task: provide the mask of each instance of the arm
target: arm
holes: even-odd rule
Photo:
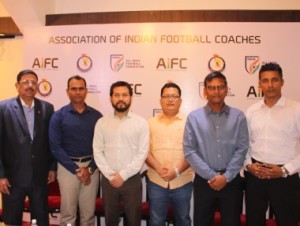
[[[193,115],[189,115],[185,127],[183,142],[185,158],[195,172],[196,173],[203,178],[208,179],[208,180],[214,177],[216,174],[208,165],[199,155],[197,152],[202,147],[199,147],[197,143],[197,139],[195,130],[196,126],[197,123],[201,123],[194,120]],[[194,123],[195,127],[194,129],[193,125]]]
[[[70,158],[64,149],[62,145],[63,135],[62,133],[61,122],[60,112],[57,112],[52,115],[50,122],[49,129],[49,136],[50,148],[53,155],[61,165],[62,165],[73,174],[76,174],[76,170],[79,168]]]
[[[95,162],[98,167],[103,175],[109,180],[111,180],[113,176],[111,176],[115,171],[111,169],[111,168],[108,164],[105,157],[105,143],[103,127],[103,118],[99,119],[95,126],[93,142],[93,154]]]
[[[148,154],[149,136],[149,129],[147,124],[146,121],[141,121],[143,122],[139,122],[140,127],[137,139],[137,151],[134,156],[132,160],[125,169],[121,170],[119,173],[122,179],[125,181],[132,176],[138,173],[141,169],[146,159]]]
[[[228,181],[231,181],[240,171],[243,166],[245,160],[245,156],[249,147],[249,137],[247,123],[246,119],[244,115],[240,115],[241,119],[239,124],[237,126],[238,134],[236,142],[237,142],[234,153],[227,167],[226,166],[226,171],[223,175],[227,178]]]

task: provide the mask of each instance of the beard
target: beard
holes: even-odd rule
[[[131,104],[131,103],[130,101],[127,105],[125,102],[121,101],[117,102],[116,104],[112,104],[112,105],[116,112],[126,112],[129,108]],[[121,102],[123,105],[124,106],[118,106]]]

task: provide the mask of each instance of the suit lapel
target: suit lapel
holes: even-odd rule
[[[19,123],[22,130],[23,130],[24,134],[28,135],[28,137],[31,137],[30,134],[27,123],[24,113],[23,108],[21,104],[21,102],[19,98],[19,97],[15,100],[14,105],[14,111],[16,115],[16,117]]]

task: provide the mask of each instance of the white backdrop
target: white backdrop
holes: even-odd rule
[[[138,24],[118,24],[67,26],[55,26],[40,28],[29,28],[25,30],[24,39],[25,67],[35,70],[40,77],[50,83],[52,88],[50,93],[49,83],[42,83],[39,89],[44,96],[39,97],[54,103],[56,110],[69,102],[65,92],[68,77],[78,74],[84,77],[87,81],[89,92],[87,103],[96,108],[105,114],[113,110],[109,101],[109,88],[112,83],[119,80],[124,80],[133,85],[135,93],[131,109],[146,118],[152,117],[156,109],[160,109],[159,100],[161,87],[168,81],[177,82],[182,89],[183,104],[181,110],[185,114],[207,103],[201,94],[203,78],[212,70],[221,70],[227,76],[230,91],[226,100],[228,104],[243,110],[258,100],[260,95],[258,88],[258,69],[253,73],[249,68],[252,63],[252,68],[257,69],[266,61],[276,61],[282,66],[285,80],[284,95],[300,101],[300,96],[297,91],[298,87],[298,74],[300,27],[299,23],[142,23]]]

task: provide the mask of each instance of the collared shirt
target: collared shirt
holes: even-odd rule
[[[102,115],[101,113],[93,108],[86,105],[85,110],[81,113],[77,112],[70,104],[63,107],[59,110],[55,112],[52,116],[49,127],[49,131],[50,147],[53,154],[60,164],[62,165],[71,172],[75,174],[78,167],[69,157],[76,157],[91,156],[93,152],[92,144],[93,140],[94,128],[97,121]],[[89,166],[96,169],[96,166],[93,159],[89,165]]]
[[[264,104],[264,99],[249,108],[246,113],[249,128],[250,140],[250,145],[249,152],[246,159],[245,165],[252,163],[250,157],[251,157],[258,161],[271,164],[284,165],[291,175],[300,171],[300,103],[291,100],[283,97],[281,97],[274,106],[270,108]]]
[[[244,113],[237,109],[225,105],[220,113],[214,113],[207,104],[206,106],[190,113],[187,120],[184,136],[184,145],[185,157],[195,172],[203,178],[210,179],[217,175],[216,171],[223,170],[227,171],[223,174],[229,182],[238,174],[243,164],[249,144],[247,125],[246,119]]]
[[[184,129],[186,117],[178,113],[171,121],[163,114],[159,114],[153,118],[149,119],[148,123],[150,131],[150,146],[149,150],[157,162],[158,161],[162,166],[171,167],[176,167],[177,164],[184,159],[183,144],[182,145]],[[163,187],[167,188],[168,186],[172,189],[178,188],[192,181],[193,176],[193,172],[191,168],[189,168],[183,172],[182,172],[180,176],[169,182],[164,181],[155,170],[149,167],[148,172],[148,176],[151,181]]]
[[[149,129],[146,120],[134,113],[129,112],[126,116],[121,119],[114,114],[112,114],[105,116],[98,121],[95,128],[93,145],[95,161],[101,172],[107,179],[111,180],[112,178],[111,173],[119,172],[121,177],[125,181],[132,176],[140,172],[148,153],[149,135]]]
[[[32,104],[30,108],[22,99],[21,97],[20,99],[23,109],[24,113],[27,123],[31,138],[32,140],[33,138],[35,117],[34,116],[35,113],[34,110],[34,101],[33,99]]]

